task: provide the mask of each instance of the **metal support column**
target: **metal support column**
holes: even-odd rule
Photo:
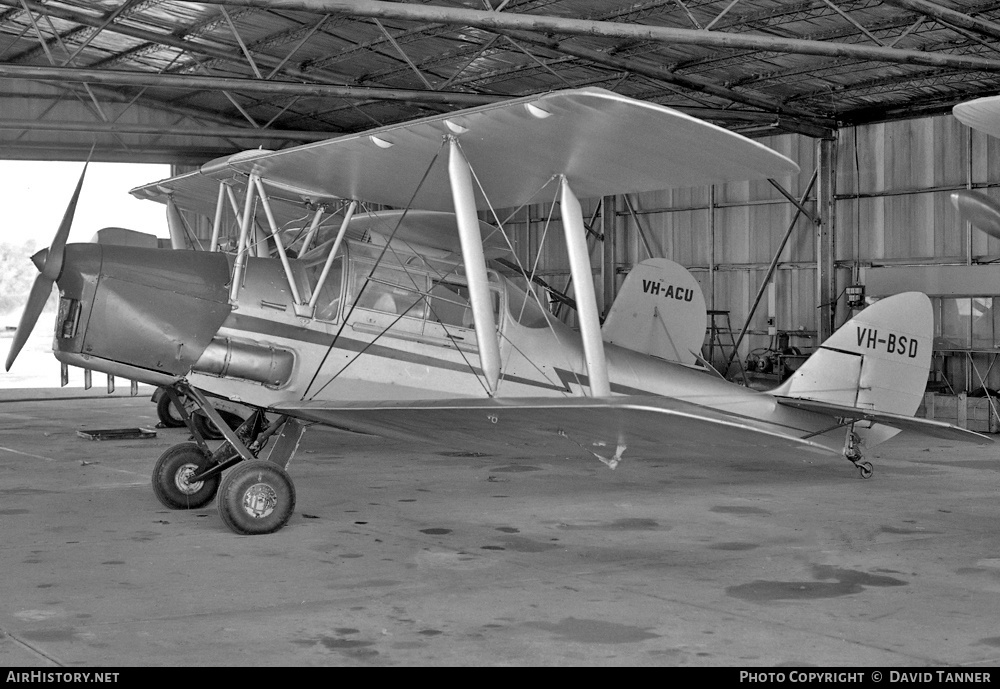
[[[449,175],[470,299],[479,350],[480,364],[484,373],[490,395],[496,394],[500,370],[499,346],[480,231],[470,167],[455,138],[451,138],[449,144]]]
[[[586,239],[586,233],[580,203],[570,187],[567,179],[563,176],[561,187],[561,213],[577,306],[577,311],[592,396],[605,397],[611,394],[600,323],[596,302],[593,275]]]
[[[616,268],[616,236],[615,225],[617,196],[605,196],[602,201],[603,269],[603,316],[607,316],[615,299],[617,287]]]
[[[819,342],[823,342],[832,335],[836,326],[836,276],[834,264],[835,256],[835,190],[836,140],[827,138],[818,140],[816,154],[819,173],[817,184],[817,214],[820,220],[816,232],[816,267],[818,314],[817,333]]]
[[[708,278],[710,296],[709,303],[709,311],[716,311],[716,266],[715,262],[716,250],[716,215],[715,211],[716,201],[716,189],[715,185],[711,185],[709,191],[708,221],[709,231],[709,244],[708,248],[709,268],[709,280]]]

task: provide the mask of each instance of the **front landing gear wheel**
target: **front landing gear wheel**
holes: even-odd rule
[[[208,503],[214,498],[219,486],[219,475],[193,483],[188,483],[188,478],[208,468],[210,464],[210,460],[195,443],[182,443],[168,448],[160,457],[155,464],[152,477],[153,492],[163,505],[172,509],[197,509]]]
[[[285,525],[293,512],[295,504],[295,491],[292,481],[285,470],[272,462],[260,460],[251,460],[239,463],[227,473],[221,483],[218,503],[220,515],[227,526],[235,533],[250,535],[273,533]]]
[[[873,465],[869,462],[865,461],[856,464],[860,472],[861,477],[864,479],[869,479],[873,474]]]

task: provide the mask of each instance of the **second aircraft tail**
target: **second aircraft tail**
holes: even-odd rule
[[[782,385],[770,392],[776,396],[818,403],[816,411],[825,404],[832,410],[850,408],[878,414],[912,417],[921,403],[928,378],[933,340],[933,314],[929,298],[921,292],[908,292],[882,299],[854,316],[817,349]],[[867,428],[855,428],[870,446],[894,436],[898,430],[882,424]]]

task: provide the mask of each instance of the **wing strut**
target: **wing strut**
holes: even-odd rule
[[[167,195],[166,210],[171,247],[174,250],[183,250],[188,248],[185,234],[182,222],[176,205],[174,202],[172,195]]]
[[[304,312],[297,314],[312,317],[322,289],[325,284],[336,256],[358,204],[356,200],[352,200],[346,211],[345,215],[333,244],[330,249],[320,276],[317,282],[310,300]],[[310,241],[315,231],[315,227],[318,223],[318,217],[306,240],[306,246]]]
[[[560,203],[562,220],[577,304],[577,310],[592,397],[605,397],[611,395],[607,366],[604,351],[599,313],[597,309],[593,278],[581,205],[570,187],[567,179],[563,177],[561,181],[561,198]]]
[[[232,281],[230,288],[230,299],[234,303],[237,299],[249,248],[249,233],[251,228],[256,188],[255,179],[257,173],[251,173],[249,183],[247,184],[244,202],[244,210],[240,217],[240,232],[237,249],[237,254],[234,263]]]
[[[218,251],[218,246],[222,225],[224,206],[224,201],[226,194],[225,189],[227,185],[220,181],[219,186],[210,244],[209,251],[214,252]]]
[[[449,141],[449,175],[470,299],[479,350],[480,362],[491,395],[496,393],[500,370],[500,359],[497,332],[488,282],[470,167],[453,136]]]

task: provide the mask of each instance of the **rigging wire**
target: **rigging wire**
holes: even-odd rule
[[[396,225],[387,240],[367,277],[358,292],[335,335],[316,370],[305,389],[301,399],[305,400],[311,388],[327,360],[369,282],[401,225],[414,200],[421,189],[447,141],[443,140],[428,165],[402,213],[398,219]],[[314,399],[334,378],[330,380],[317,390],[310,399]]]

